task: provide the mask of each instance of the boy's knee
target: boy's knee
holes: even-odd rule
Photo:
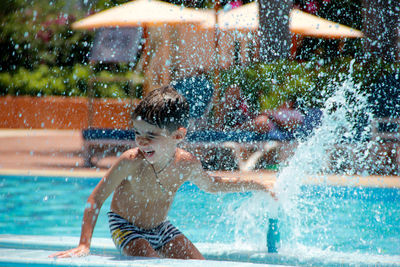
[[[130,242],[126,245],[124,249],[124,253],[129,256],[154,257],[159,257],[158,253],[153,249],[149,243],[149,242],[144,239],[135,239]]]

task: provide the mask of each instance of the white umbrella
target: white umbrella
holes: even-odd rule
[[[360,31],[352,28],[345,25],[330,21],[302,11],[298,9],[292,9],[290,13],[289,28],[292,33],[298,34],[305,36],[323,38],[358,38],[363,37],[363,33]],[[220,10],[218,16],[218,27],[222,30],[242,30],[253,31],[258,29],[259,25],[259,6],[257,2],[253,2],[228,11]],[[215,23],[215,18],[211,18],[213,19],[202,22],[202,26],[206,28],[213,28]]]
[[[210,10],[203,10],[184,7],[156,0],[135,0],[103,11],[102,11],[75,22],[71,25],[75,29],[93,29],[105,27],[128,27],[139,26],[143,27],[150,26],[177,25],[175,24],[189,23],[200,24],[213,19],[213,12]]]

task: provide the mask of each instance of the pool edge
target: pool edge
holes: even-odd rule
[[[304,184],[317,185],[340,186],[363,187],[394,188],[400,189],[400,177],[394,176],[381,176],[373,175],[369,176],[351,175],[339,175],[310,175],[304,182]],[[106,172],[106,170],[95,169],[93,170],[32,170],[6,169],[0,169],[0,176],[5,176],[9,175],[16,176],[20,175],[23,176],[59,177],[90,178],[101,178]],[[275,183],[277,174],[273,173],[266,173],[256,171],[248,172],[215,171],[213,173],[218,176],[227,177],[240,177],[246,178],[258,175]]]

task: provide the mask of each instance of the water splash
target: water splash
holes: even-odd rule
[[[333,238],[336,231],[341,232],[338,228],[340,218],[346,218],[351,222],[351,214],[340,214],[344,204],[350,211],[354,203],[341,196],[348,194],[360,194],[359,191],[347,192],[348,188],[342,190],[337,188],[331,192],[332,187],[328,186],[328,175],[333,174],[344,175],[350,184],[358,183],[356,177],[369,175],[373,170],[369,161],[375,141],[371,137],[371,127],[372,114],[369,110],[368,96],[360,90],[359,85],[354,83],[350,76],[342,76],[340,81],[332,81],[331,87],[326,90],[333,92],[331,96],[327,98],[322,109],[323,114],[320,126],[305,140],[300,141],[292,157],[281,166],[275,189],[279,200],[279,213],[271,200],[263,199],[257,194],[230,213],[231,219],[236,221],[235,240],[235,246],[242,247],[250,243],[255,249],[266,248],[265,238],[268,218],[278,215],[281,232],[281,252],[292,254],[295,250],[297,256],[305,255],[304,250],[311,249],[311,254],[320,255],[322,250],[328,253],[342,249],[346,246],[340,244],[346,235],[358,238],[357,242],[361,244],[364,233],[355,232],[357,222],[342,231],[340,238]],[[309,183],[310,179],[317,180],[319,186],[306,188],[305,184]],[[361,204],[360,209],[369,209]],[[353,72],[351,64],[349,73]],[[327,216],[330,211],[333,215]],[[336,222],[331,222],[333,217]],[[260,228],[264,233],[259,232]]]
[[[231,205],[227,212],[229,214],[236,214],[233,218],[235,222],[235,227],[233,228],[234,234],[234,248],[239,249],[243,249],[264,250],[266,246],[266,235],[268,227],[268,219],[270,216],[270,203],[273,202],[269,196],[263,193],[255,193],[252,197],[244,200],[236,208],[235,205]],[[267,213],[264,211],[268,210]]]
[[[336,87],[332,96],[327,99],[322,110],[323,114],[321,124],[308,139],[300,142],[292,158],[289,159],[278,175],[276,189],[281,206],[282,220],[287,228],[286,246],[291,249],[300,247],[303,241],[313,232],[321,233],[316,237],[318,249],[330,249],[329,242],[323,232],[329,232],[329,223],[321,217],[321,208],[326,206],[323,202],[332,202],[327,184],[327,174],[337,173],[347,175],[361,174],[368,175],[371,170],[368,160],[374,142],[370,137],[370,123],[372,116],[368,106],[367,95],[360,92],[359,87],[347,76],[340,82],[333,82],[332,86]],[[315,198],[307,198],[307,194],[311,194],[301,186],[310,182],[311,178],[316,179],[327,197]],[[356,181],[349,181],[353,185]],[[349,177],[345,179],[354,179]]]

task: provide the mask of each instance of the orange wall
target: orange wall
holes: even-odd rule
[[[10,96],[0,97],[0,128],[7,128],[60,129],[82,129],[88,127],[88,99],[83,97],[36,97],[22,96],[16,97]],[[127,128],[129,125],[130,111],[130,100],[102,99],[94,99],[93,110],[93,126],[100,128]],[[133,108],[137,103],[136,99],[133,104]]]

